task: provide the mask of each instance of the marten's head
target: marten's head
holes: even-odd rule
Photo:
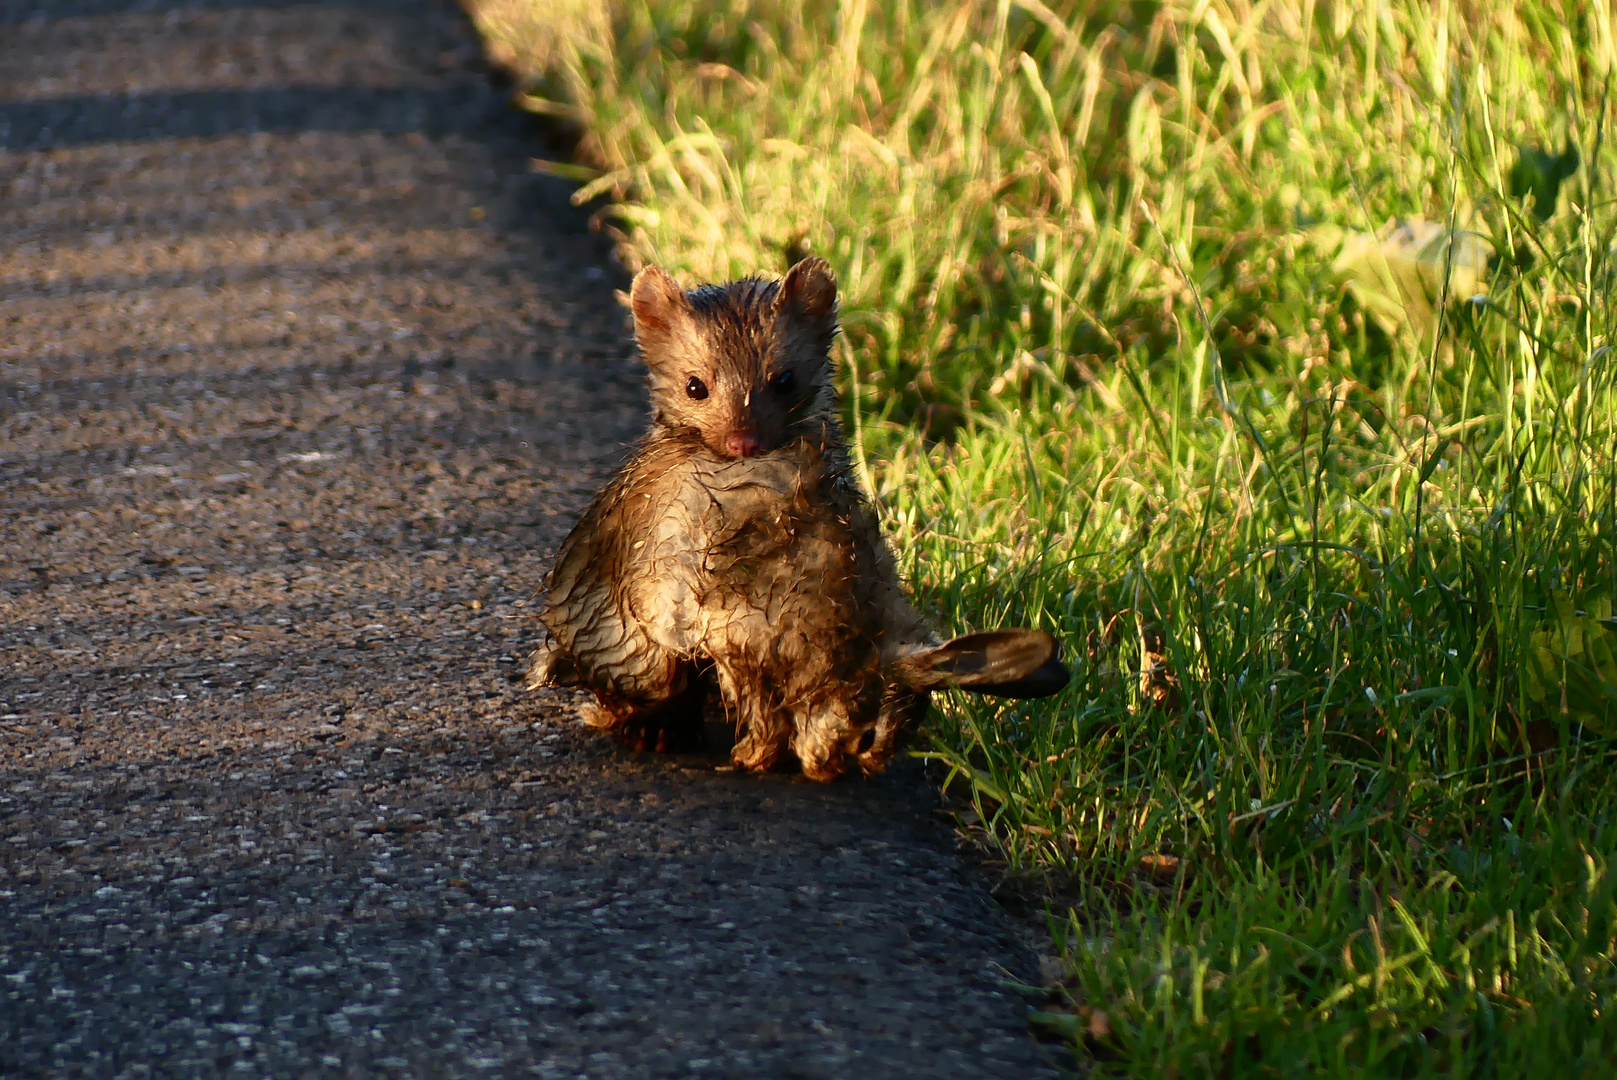
[[[748,279],[724,285],[703,285],[686,293],[664,270],[651,265],[637,274],[630,289],[636,339],[648,368],[654,424],[665,429],[695,431],[715,454],[729,458],[759,456],[821,429],[836,410],[829,349],[838,330],[836,283],[825,260],[811,257],[795,264],[781,281]]]

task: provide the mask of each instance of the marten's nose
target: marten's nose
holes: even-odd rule
[[[758,456],[762,451],[761,441],[756,434],[745,432],[736,432],[728,434],[725,441],[725,452],[732,457],[747,457]]]

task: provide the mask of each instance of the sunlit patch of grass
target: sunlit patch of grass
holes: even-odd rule
[[[1099,1069],[1121,1075],[1523,1075],[1603,1075],[1613,1066],[1613,763],[1617,690],[1617,477],[1612,354],[1611,16],[1595,5],[1396,0],[1055,4],[852,0],[812,15],[799,3],[622,0],[600,21],[566,35],[525,91],[585,125],[594,192],[611,194],[625,252],[706,280],[779,269],[811,250],[832,260],[845,294],[844,374],[855,441],[921,599],[953,628],[1032,622],[1060,632],[1075,658],[1075,687],[1051,702],[945,701],[927,749],[1009,870],[1081,901],[1055,919],[1074,1012],[1044,1018]]]

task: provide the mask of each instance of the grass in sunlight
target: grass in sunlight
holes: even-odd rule
[[[1123,3],[623,0],[560,17],[543,1],[483,0],[479,24],[520,57],[525,102],[580,126],[582,199],[608,193],[624,252],[701,281],[778,270],[810,251],[830,259],[844,291],[843,365],[853,439],[920,598],[951,629],[1034,623],[1061,635],[1075,663],[1074,687],[1050,701],[945,700],[923,748],[973,808],[962,824],[1014,874],[1065,899],[1050,916],[1068,971],[1056,1003],[1033,1019],[1100,1076],[1608,1076],[1617,1062],[1617,905],[1617,619],[1617,419],[1613,382],[1612,18],[1601,5],[1541,0],[1212,0]]]

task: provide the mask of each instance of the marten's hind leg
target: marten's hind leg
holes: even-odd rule
[[[581,709],[581,717],[586,724],[609,733],[630,750],[664,752],[693,752],[703,748],[703,708],[706,691],[701,679],[691,678],[675,693],[656,701],[633,700],[607,691],[594,690],[596,701],[586,703]]]
[[[915,691],[889,682],[885,688],[879,713],[875,725],[864,733],[855,755],[858,766],[866,776],[882,773],[895,753],[900,739],[906,730],[917,728],[925,721],[931,695],[925,691]]]
[[[628,748],[639,751],[684,752],[699,750],[703,747],[703,709],[708,683],[698,665],[669,656],[666,664],[654,679],[645,677],[645,672],[631,684],[633,688],[589,686],[596,699],[580,707],[581,718],[585,724],[615,737]]]

